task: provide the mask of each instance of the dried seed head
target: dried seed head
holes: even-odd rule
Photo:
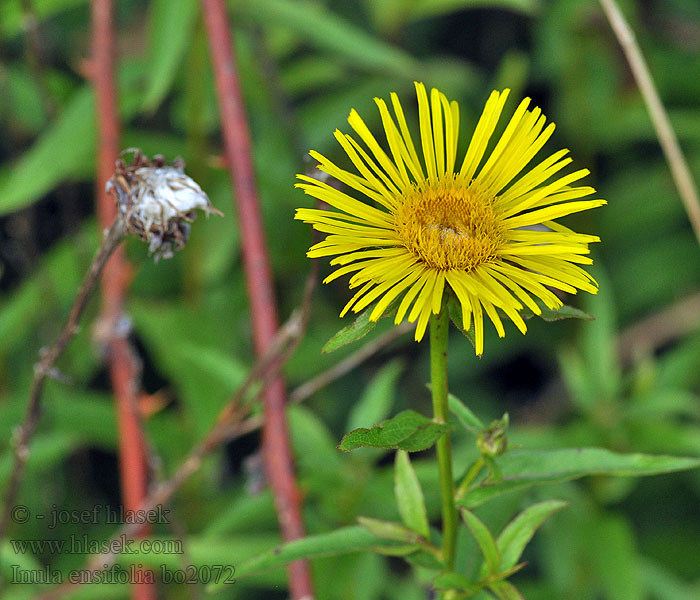
[[[125,219],[128,231],[149,243],[149,253],[154,255],[156,261],[160,258],[171,258],[175,250],[181,249],[188,240],[190,225],[195,219],[197,209],[204,210],[206,214],[213,213],[223,216],[213,205],[197,183],[184,173],[184,160],[178,159],[171,165],[167,165],[162,155],[155,155],[152,162],[137,149],[129,149],[121,153],[134,152],[133,160],[128,167],[121,158],[116,163],[115,173],[106,184],[106,191],[115,194],[118,210]]]

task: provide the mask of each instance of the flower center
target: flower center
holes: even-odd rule
[[[504,228],[498,216],[494,214],[491,198],[475,189],[453,175],[446,175],[436,181],[423,181],[413,185],[402,194],[395,216],[395,228],[405,247],[428,266],[440,270],[460,269],[468,271],[483,263],[495,259],[497,248],[505,241]]]

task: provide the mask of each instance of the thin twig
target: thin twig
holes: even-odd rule
[[[291,391],[289,395],[289,401],[296,403],[302,402],[318,391],[351,371],[360,364],[397,339],[414,327],[412,323],[404,322],[367,343],[341,361],[335,364],[325,371],[308,380]]]
[[[625,19],[615,0],[600,0],[602,7],[621,46],[645,102],[658,138],[668,163],[674,181],[698,241],[700,244],[700,198],[690,170],[683,154],[667,113],[661,101],[647,65],[636,41],[635,36]]]
[[[206,454],[218,447],[222,444],[261,426],[261,418],[256,415],[246,418],[254,406],[253,400],[265,392],[266,384],[270,383],[303,335],[303,311],[296,311],[277,333],[268,351],[255,364],[233,397],[222,410],[206,437],[190,451],[169,479],[156,486],[141,503],[138,509],[146,512],[155,510],[158,506],[167,503],[186,480],[199,469]],[[118,555],[112,552],[92,556],[84,570],[102,571],[110,568],[115,562]],[[65,596],[78,584],[68,581],[38,596],[38,600],[56,600]],[[130,538],[137,534],[142,526],[137,523],[126,523],[112,535],[111,541],[117,540],[123,537]],[[263,383],[253,398],[246,402],[245,398],[252,386],[259,382]],[[115,547],[110,541],[107,547]]]
[[[148,462],[145,437],[137,405],[139,384],[140,362],[120,324],[125,321],[122,313],[123,302],[127,292],[130,269],[123,251],[117,251],[106,267],[102,285],[102,305],[100,321],[104,326],[105,338],[110,377],[115,399],[119,434],[119,464],[123,503],[127,510],[136,509],[147,494],[148,478]],[[92,4],[92,79],[96,94],[98,138],[98,172],[97,177],[98,219],[100,223],[108,222],[116,212],[115,200],[104,188],[112,173],[119,151],[120,128],[115,73],[115,35],[113,17],[113,0],[94,0]],[[132,600],[156,600],[156,590],[153,584],[134,582],[131,587]],[[145,536],[149,531],[142,527],[140,534]]]
[[[263,355],[271,344],[278,326],[271,270],[265,242],[252,162],[251,143],[233,51],[233,41],[224,0],[202,0],[203,13],[212,56],[226,157],[233,181],[243,249],[243,260],[250,303],[254,346],[257,356]],[[269,385],[263,397],[265,417],[262,440],[266,476],[272,488],[283,538],[288,541],[303,537],[305,533],[301,511],[301,495],[294,475],[292,454],[285,412],[285,383],[279,374]],[[287,568],[291,595],[294,600],[308,599],[314,597],[308,561],[296,561]]]
[[[42,410],[41,399],[44,383],[47,376],[56,377],[59,373],[53,368],[56,362],[78,330],[78,323],[89,298],[95,287],[108,259],[126,235],[125,223],[121,218],[117,218],[107,232],[87,271],[81,287],[74,301],[66,323],[53,346],[40,352],[40,360],[35,364],[34,375],[26,414],[23,422],[15,432],[14,447],[14,464],[7,489],[0,526],[0,541],[4,538],[9,522],[9,516],[17,495],[26,463],[30,453],[30,443],[40,419]]]

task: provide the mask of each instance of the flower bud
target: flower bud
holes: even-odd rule
[[[506,434],[509,421],[507,412],[503,418],[492,422],[487,428],[480,431],[477,437],[476,445],[481,454],[491,458],[502,455],[506,450],[508,442]]]

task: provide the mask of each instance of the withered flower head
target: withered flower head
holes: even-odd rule
[[[125,220],[128,231],[149,243],[149,254],[153,254],[156,261],[161,258],[172,258],[174,251],[183,248],[189,236],[190,224],[196,219],[196,209],[204,210],[206,214],[212,213],[224,216],[211,203],[208,197],[198,184],[184,173],[184,160],[176,159],[171,166],[166,164],[163,155],[155,155],[151,161],[137,149],[128,149],[121,153],[134,152],[134,156],[129,166],[121,159],[117,160],[115,173],[106,183],[106,191],[115,194],[118,210]]]

